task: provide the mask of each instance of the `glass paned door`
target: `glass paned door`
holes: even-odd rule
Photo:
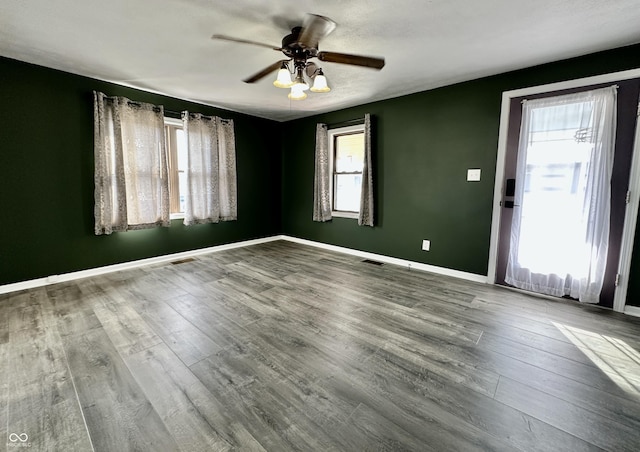
[[[523,171],[524,184],[521,200],[514,213],[520,216],[519,238],[514,255],[519,265],[535,273],[546,273],[560,275],[581,275],[588,271],[585,267],[589,261],[590,248],[585,239],[589,212],[585,210],[589,169],[595,163],[591,161],[593,145],[581,137],[590,130],[593,102],[580,102],[567,105],[551,106],[533,110]]]
[[[496,263],[496,284],[513,285],[507,282],[507,265],[515,246],[523,268],[531,268],[534,275],[546,275],[545,285],[553,285],[560,281],[567,282],[566,273],[568,268],[575,272],[585,268],[586,256],[593,253],[593,248],[584,246],[584,234],[579,233],[584,218],[589,173],[592,169],[593,155],[586,152],[593,139],[593,106],[583,102],[571,102],[564,105],[539,105],[527,122],[523,121],[523,98],[513,98],[510,103],[509,126],[505,164],[505,181],[502,190],[499,242]],[[612,307],[621,248],[631,161],[633,153],[640,88],[640,78],[617,82],[617,103],[615,111],[615,140],[612,174],[610,178],[610,202],[608,251],[605,265],[603,286],[600,292],[600,305]],[[564,95],[582,93],[612,86],[608,84],[529,96],[530,101],[558,98]],[[513,233],[514,227],[524,238],[519,243]],[[526,146],[521,146],[521,136],[527,135]],[[536,286],[527,289],[546,293]],[[563,283],[560,296],[567,294]],[[595,232],[593,226],[586,232]]]

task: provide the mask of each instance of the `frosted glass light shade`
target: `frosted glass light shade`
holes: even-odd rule
[[[311,90],[313,92],[317,92],[321,93],[330,91],[330,88],[327,83],[326,77],[322,74],[321,73],[315,76],[313,87],[312,85]]]
[[[293,84],[288,68],[283,67],[278,71],[277,78],[273,83],[274,86],[281,88],[290,88]]]
[[[299,84],[296,84],[291,87],[291,91],[288,95],[288,98],[292,100],[303,100],[307,98],[307,94],[304,92],[304,88]]]
[[[302,79],[300,81],[297,77],[296,80],[293,82],[293,86],[297,86],[300,89],[304,91],[309,89],[309,85]]]

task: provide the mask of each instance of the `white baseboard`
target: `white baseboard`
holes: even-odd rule
[[[281,239],[293,242],[351,255],[363,258],[405,267],[409,268],[462,279],[482,283],[487,283],[488,279],[486,275],[480,275],[451,269],[397,258],[387,256],[328,244],[282,235]]]
[[[154,257],[67,273],[8,284],[0,286],[0,294],[18,291],[110,273],[155,264],[173,261],[210,253],[280,240],[284,240],[373,260],[414,269],[458,278],[481,283],[487,283],[487,276],[469,273],[421,263],[353,249],[282,235],[239,242]]]
[[[232,243],[138,260],[89,269],[9,284],[0,285],[0,294],[29,289],[79,279],[155,264],[173,261],[210,253],[238,248],[280,240],[284,240],[377,261],[441,275],[449,276],[465,280],[481,283],[488,283],[488,276],[480,275],[426,264],[387,256],[309,240],[283,235],[275,236]],[[640,307],[632,306],[625,306],[624,314],[640,317]]]
[[[480,275],[431,265],[348,248],[284,235],[275,236],[232,243],[138,260],[57,275],[14,283],[4,285],[0,285],[0,294],[40,287],[52,284],[90,277],[123,270],[178,260],[200,255],[280,240],[284,240],[368,259],[441,275],[449,276],[465,280],[482,283],[488,283],[488,276]],[[626,306],[624,310],[625,314],[640,317],[640,307]]]
[[[269,237],[225,244],[216,246],[149,258],[94,268],[73,272],[25,281],[3,285],[0,285],[0,294],[34,288],[62,282],[85,278],[123,270],[135,268],[149,265],[173,261],[204,254],[243,247],[280,240],[280,236]]]
[[[634,306],[625,306],[624,311],[624,313],[630,315],[640,317],[640,307]]]
[[[4,285],[0,285],[0,294],[40,287],[57,283],[69,281],[155,264],[169,262],[195,256],[280,240],[284,240],[328,250],[418,270],[480,283],[490,283],[487,276],[470,273],[392,257],[304,239],[283,235],[274,236],[226,244],[210,247],[116,264],[41,278]],[[623,309],[625,314],[640,317],[640,307],[632,306],[627,306]]]
[[[465,280],[482,283],[490,284],[488,276],[475,274],[421,263],[358,250],[313,241],[284,235],[276,237],[280,239],[333,251],[386,263],[392,264],[441,275],[449,276]],[[632,306],[626,306],[624,310],[624,314],[640,317],[640,307]],[[557,300],[557,298],[541,294],[537,294],[505,286],[503,287],[531,295]]]

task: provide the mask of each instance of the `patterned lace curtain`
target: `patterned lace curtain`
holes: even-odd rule
[[[114,231],[149,228],[157,226],[169,226],[169,203],[168,158],[165,140],[163,107],[144,103],[134,102],[122,97],[108,97],[99,92],[94,92],[94,146],[95,168],[95,235],[108,234]]]
[[[237,220],[237,181],[236,158],[235,133],[233,120],[223,119],[218,119],[218,138],[219,166],[220,218],[223,221],[230,221]]]
[[[323,222],[332,220],[330,196],[330,177],[328,137],[328,125],[319,123],[316,129],[315,165],[314,188],[314,198],[313,221]]]
[[[185,225],[208,223],[216,223],[220,221],[229,221],[237,219],[237,187],[235,137],[233,121],[197,114],[189,113],[185,110],[182,114],[184,132],[187,138],[187,163],[186,180],[187,190],[185,196]]]
[[[374,226],[374,205],[373,182],[371,148],[371,121],[370,114],[366,114],[364,126],[364,159],[362,175],[362,182],[360,208],[358,219],[359,226]]]

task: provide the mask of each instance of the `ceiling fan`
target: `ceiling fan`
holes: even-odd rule
[[[321,68],[309,60],[315,58],[322,61],[367,67],[379,70],[383,68],[385,64],[384,58],[323,51],[318,50],[319,41],[331,33],[336,28],[336,22],[326,17],[313,14],[307,14],[302,26],[294,27],[291,32],[283,38],[281,48],[260,42],[216,34],[212,35],[212,39],[229,41],[266,47],[283,53],[287,58],[276,62],[242,81],[254,84],[279,68],[278,76],[273,85],[282,88],[291,88],[290,99],[301,100],[307,97],[305,91],[310,87],[306,81],[304,75],[314,81],[310,91],[319,92],[326,92],[331,91]]]

